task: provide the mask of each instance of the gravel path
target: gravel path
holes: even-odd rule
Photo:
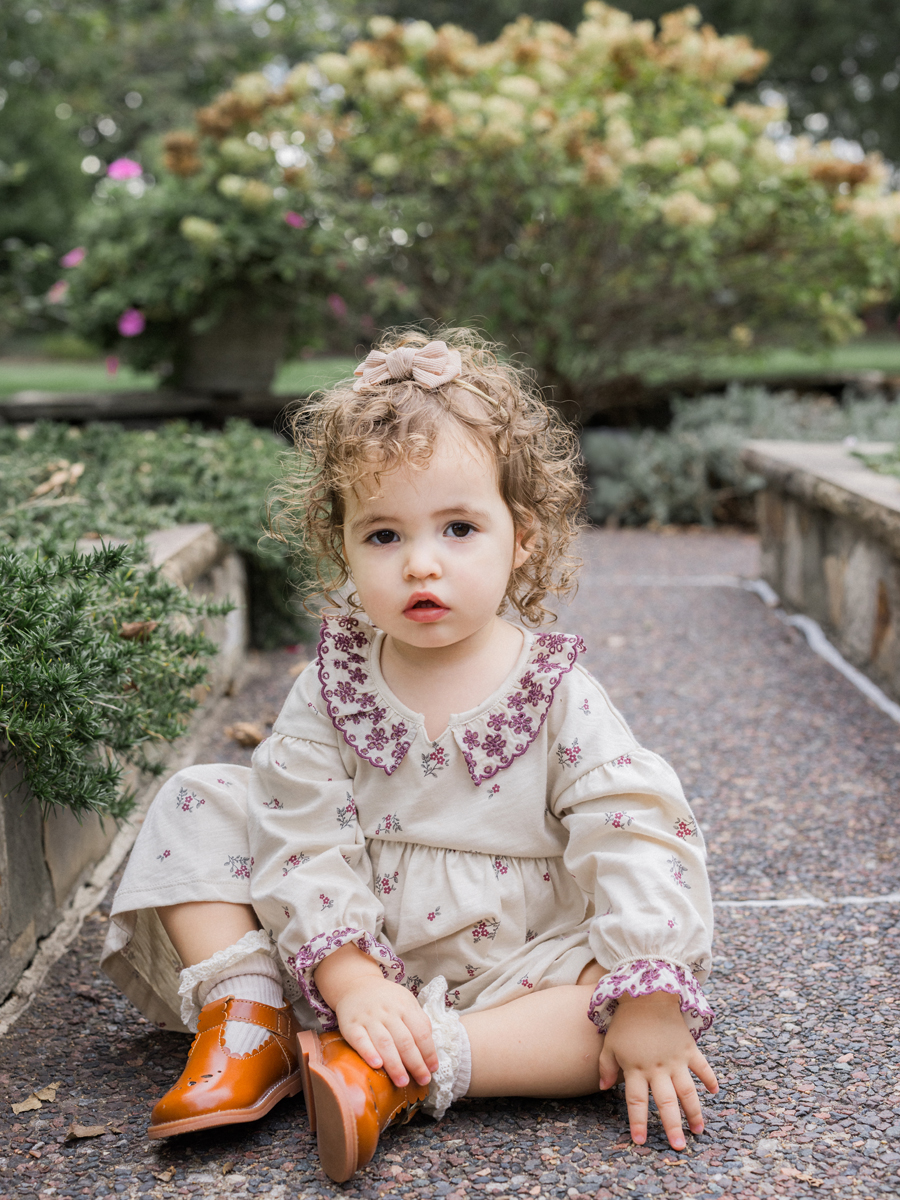
[[[143,1023],[95,969],[106,914],[96,913],[32,1007],[0,1044],[0,1093],[16,1102],[41,1085],[62,1081],[56,1100],[20,1116],[0,1111],[0,1193],[4,1196],[362,1196],[547,1196],[590,1197],[680,1195],[707,1197],[892,1196],[900,1195],[900,1133],[898,905],[834,902],[900,890],[894,798],[900,795],[900,731],[746,590],[689,584],[702,575],[756,575],[756,542],[745,535],[590,531],[585,535],[582,591],[560,624],[586,638],[589,662],[644,742],[667,756],[679,771],[707,833],[714,893],[718,901],[810,897],[829,903],[818,907],[719,907],[711,997],[719,1020],[703,1042],[723,1087],[706,1106],[708,1131],[679,1155],[667,1148],[656,1124],[644,1149],[630,1145],[621,1093],[567,1102],[463,1101],[437,1126],[422,1118],[386,1137],[373,1164],[344,1188],[330,1184],[318,1169],[301,1101],[285,1101],[260,1124],[152,1144],[143,1136],[149,1107],[180,1072],[187,1040]],[[279,708],[298,657],[277,653],[260,659],[256,678],[234,702],[232,719],[263,721]],[[250,754],[218,736],[204,748],[201,758],[246,762]],[[72,1122],[108,1128],[97,1138],[64,1142]]]

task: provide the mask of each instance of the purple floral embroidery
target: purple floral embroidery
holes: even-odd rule
[[[696,974],[704,970],[705,964],[703,960],[698,960],[688,964],[691,971]]]
[[[354,685],[347,681],[340,681],[337,685],[335,690],[341,702],[346,704],[355,700],[358,694],[357,689]]]
[[[512,717],[509,723],[510,730],[515,736],[520,737],[524,735],[529,735],[533,732],[532,725],[532,718],[517,711]]]
[[[528,978],[527,974],[518,981],[518,985],[526,989],[532,989],[534,985]]]
[[[340,828],[344,829],[352,825],[357,815],[357,810],[354,799],[348,791],[346,794],[346,802],[344,806],[340,806],[336,809],[337,819]]]
[[[498,732],[502,730],[509,723],[509,719],[505,713],[500,712],[492,715],[487,722],[488,727]]]
[[[422,755],[422,763],[423,773],[425,777],[434,775],[441,770],[447,765],[446,752],[443,747],[435,746],[430,753]]]
[[[694,821],[681,819],[675,822],[674,827],[676,837],[683,839],[697,836],[697,829]]]
[[[407,978],[405,982],[405,985],[414,996],[418,996],[419,992],[424,984],[424,980],[416,974]]]
[[[501,756],[506,746],[506,739],[502,738],[499,734],[486,735],[482,743],[482,749],[489,758]]]
[[[388,735],[386,730],[380,727],[375,727],[366,735],[366,749],[371,752],[384,749],[388,743]]]
[[[630,765],[632,761],[629,755],[626,754],[619,757],[612,761],[609,765],[615,768],[621,768]]]
[[[616,1010],[621,996],[627,994],[635,997],[661,991],[679,996],[681,1009],[695,1042],[713,1023],[715,1015],[693,974],[678,964],[669,961],[638,959],[624,964],[600,979],[595,989],[588,1011],[589,1018],[603,1035],[608,1031],[610,1021]]]
[[[479,747],[479,741],[478,734],[468,728],[463,737],[464,744],[471,749]]]
[[[287,875],[296,868],[310,861],[310,856],[301,851],[290,856],[283,865],[282,872],[283,877]]]
[[[570,746],[566,746],[561,742],[557,747],[557,757],[560,767],[576,766],[580,759],[582,753],[577,737]]]
[[[205,799],[188,790],[187,788],[181,787],[177,793],[175,806],[177,811],[189,813],[194,811],[205,803]]]
[[[328,909],[334,906],[334,901],[323,893],[319,895],[319,898],[322,902],[322,910]]]
[[[361,951],[377,961],[385,978],[400,983],[404,982],[405,969],[401,960],[397,958],[389,948],[364,931],[349,927],[327,933],[318,934],[287,959],[287,966],[298,980],[301,990],[326,1031],[338,1028],[334,1012],[325,1001],[314,981],[314,972],[319,963],[331,952],[350,942],[355,942]]]
[[[500,920],[490,919],[482,919],[472,929],[471,934],[475,942],[482,940],[494,940],[499,928]]]
[[[396,814],[387,814],[381,820],[376,828],[375,836],[379,836],[385,834],[392,834],[402,832],[402,826],[400,821]]]
[[[441,915],[441,910],[440,906],[436,906],[435,910],[427,914],[427,920],[432,923],[437,917]]]
[[[611,824],[614,828],[619,829],[629,826],[633,823],[633,818],[629,813],[622,811],[608,812],[604,814],[605,820],[605,824]]]
[[[374,885],[375,893],[380,896],[390,894],[397,889],[399,875],[396,871],[391,874],[386,874],[376,877]]]
[[[491,865],[497,880],[502,876],[507,874],[509,869],[508,859],[506,857],[496,856],[491,859]]]
[[[233,878],[238,879],[250,879],[252,869],[254,862],[253,857],[241,856],[229,856],[224,864],[228,867]]]
[[[284,805],[279,799],[273,797],[271,800],[264,802],[264,806],[270,809],[276,810],[279,809],[283,809]]]
[[[171,856],[171,852],[168,848],[161,854],[156,856],[158,861],[164,861]]]
[[[667,861],[673,880],[679,887],[690,890],[690,886],[684,879],[684,875],[688,869],[677,857],[673,855]]]

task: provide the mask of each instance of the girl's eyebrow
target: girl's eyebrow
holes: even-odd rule
[[[470,508],[465,502],[461,504],[447,507],[430,515],[437,519],[447,519],[453,516],[485,521],[488,519],[488,513],[482,510]],[[362,515],[350,522],[350,530],[354,532],[367,526],[376,524],[390,526],[399,523],[399,518],[395,515],[384,515],[376,513],[372,515]]]

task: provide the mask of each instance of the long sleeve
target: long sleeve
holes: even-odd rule
[[[325,1028],[334,1027],[334,1015],[315,986],[314,971],[324,957],[351,941],[377,961],[388,978],[402,980],[404,966],[379,939],[385,911],[374,891],[372,871],[353,796],[353,779],[348,775],[332,722],[316,710],[316,677],[307,670],[295,686],[271,736],[257,748],[253,758],[248,805],[248,821],[252,861],[251,898],[260,919],[277,937],[278,951]]]
[[[678,995],[683,1013],[695,1038],[712,1024],[713,1014],[700,988],[711,968],[712,907],[706,871],[704,842],[674,770],[658,756],[639,746],[601,688],[584,672],[580,672],[584,699],[573,706],[573,689],[569,689],[550,748],[549,777],[552,810],[567,830],[566,865],[595,908],[588,939],[595,958],[606,972],[594,994],[590,1016],[604,1032],[620,997],[663,990]]]

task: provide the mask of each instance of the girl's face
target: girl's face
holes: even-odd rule
[[[382,476],[377,489],[372,477],[363,480],[347,498],[343,540],[345,556],[362,606],[373,623],[398,641],[423,649],[448,646],[470,637],[492,623],[505,594],[512,571],[530,557],[498,488],[495,465],[481,448],[462,436],[440,433],[432,455],[425,467],[408,466]]]

